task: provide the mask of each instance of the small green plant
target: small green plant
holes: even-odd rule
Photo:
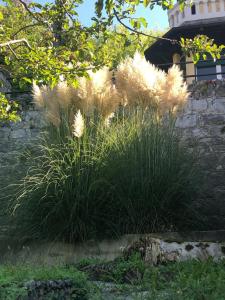
[[[37,281],[36,289],[41,287],[41,285],[47,281],[53,282],[54,281],[59,281],[68,280],[71,282],[71,286],[70,291],[73,295],[73,299],[82,300],[89,299],[89,295],[90,291],[95,292],[91,284],[87,280],[85,274],[80,272],[73,267],[58,266],[56,267],[24,266],[19,265],[15,266],[9,265],[4,266],[0,266],[0,299],[9,300],[23,299],[27,299],[30,288],[28,288],[29,282],[31,287]],[[49,291],[49,294],[43,299],[57,299],[57,291],[56,292],[53,286],[52,292]],[[68,295],[68,297],[64,299],[71,299]]]
[[[224,295],[225,291],[224,285],[225,281],[225,276],[224,261],[216,262],[209,260],[203,262],[192,260],[194,261],[179,262],[153,268],[147,268],[144,276],[143,283],[147,289],[151,290],[151,296],[155,299],[165,300],[169,299],[182,300],[188,300],[205,299],[210,300],[225,299]]]
[[[111,277],[114,282],[115,280],[118,284],[119,283],[140,284],[143,278],[144,273],[146,268],[144,261],[143,261],[138,253],[136,253],[129,258],[129,260],[125,260],[124,258],[119,259],[116,264],[112,271]]]
[[[20,120],[20,118],[18,114],[18,105],[17,103],[13,101],[9,101],[1,92],[0,94],[0,126],[2,122],[3,123],[10,122],[15,122]]]

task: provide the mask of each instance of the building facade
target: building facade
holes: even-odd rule
[[[181,38],[193,38],[197,35],[205,35],[214,40],[215,43],[219,45],[225,44],[225,0],[195,0],[192,5],[187,5],[182,12],[177,2],[172,9],[168,11],[168,17],[170,28],[168,32],[163,37],[167,39],[162,40],[158,40],[144,52],[147,60],[161,68],[166,70],[174,63],[179,64],[184,73],[184,77],[189,84],[194,80],[208,80],[221,79],[225,78],[225,60],[222,56],[220,60],[214,61],[210,56],[206,61],[200,60],[197,65],[193,65],[191,57],[186,57],[182,52],[179,42]],[[178,41],[173,43],[169,40],[173,40]]]

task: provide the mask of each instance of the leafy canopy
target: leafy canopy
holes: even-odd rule
[[[38,84],[48,84],[53,86],[63,78],[73,85],[77,86],[77,78],[81,76],[88,76],[88,69],[96,70],[105,65],[114,68],[125,54],[133,54],[136,44],[141,50],[158,37],[158,33],[146,32],[148,21],[142,17],[135,17],[136,8],[141,5],[148,9],[153,9],[156,5],[166,9],[171,8],[174,4],[172,0],[97,0],[95,4],[95,14],[92,19],[93,23],[89,26],[84,26],[80,20],[77,10],[78,6],[82,4],[85,0],[56,0],[50,3],[41,4],[36,2],[24,2],[27,0],[5,0],[0,7],[0,36],[1,42],[0,46],[2,63],[12,72],[16,82],[22,87],[31,84],[34,78]],[[180,44],[184,51],[192,56],[195,62],[201,57],[206,58],[207,54],[219,59],[223,46],[217,47],[211,40],[204,36],[199,36],[192,40],[183,39],[179,41],[170,41]],[[117,28],[112,30],[116,19],[125,29]],[[187,0],[178,0],[182,10]]]

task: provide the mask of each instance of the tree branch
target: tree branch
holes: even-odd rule
[[[22,4],[25,9],[31,17],[37,21],[37,22],[42,24],[46,26],[47,24],[47,27],[51,30],[52,30],[51,26],[44,20],[43,19],[38,17],[36,14],[31,11],[27,4],[27,3],[22,0],[18,0],[20,4]]]
[[[176,40],[163,37],[159,37],[155,36],[139,31],[136,30],[130,27],[124,23],[122,21],[119,17],[117,12],[114,7],[113,12],[114,10],[114,14],[118,22],[124,27],[130,31],[131,31],[139,35],[141,35],[155,39],[159,40],[163,40],[171,42],[172,44],[176,44],[180,43]]]
[[[25,26],[21,28],[12,35],[12,38],[15,38],[16,35],[22,31],[32,27],[38,26],[42,26],[42,23],[33,23],[35,24],[30,24]]]
[[[12,40],[4,43],[0,43],[0,48],[7,47],[9,47],[14,44],[19,44],[21,43],[26,45],[24,46],[27,46],[31,51],[32,49],[32,48],[29,43],[25,38],[17,40]]]
[[[44,20],[39,19],[29,8],[27,4],[27,3],[22,0],[18,0],[21,5],[22,3],[22,5],[26,11],[30,14],[31,17],[32,15],[32,19],[33,18],[39,22],[45,23],[42,21]]]
[[[18,61],[19,59],[19,58],[15,52],[12,48],[10,44],[9,43],[8,47],[13,54]]]

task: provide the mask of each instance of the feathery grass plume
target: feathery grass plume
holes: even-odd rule
[[[58,127],[61,123],[60,116],[62,110],[67,111],[68,117],[68,123],[72,125],[74,120],[74,112],[79,110],[86,115],[92,115],[95,110],[96,110],[106,119],[116,110],[120,102],[117,91],[112,82],[112,74],[106,66],[96,72],[89,71],[89,78],[83,77],[79,79],[79,85],[77,89],[71,86],[68,86],[66,82],[61,82],[53,88],[45,86],[39,87],[34,84],[33,87],[33,93],[35,102],[37,106],[45,109],[47,118],[54,126]]]
[[[44,109],[47,121],[54,125],[55,127],[59,127],[61,123],[62,119],[62,113],[68,115],[68,123],[72,125],[74,117],[74,112],[80,108],[79,98],[78,98],[76,90],[72,87],[68,86],[66,82],[61,82],[52,88],[44,85],[39,88],[34,82],[33,87],[33,96],[35,104],[40,108]]]
[[[118,67],[116,75],[116,85],[119,93],[123,99],[125,104],[132,106],[139,104],[144,108],[153,105],[157,105],[160,111],[164,112],[167,110],[173,110],[175,106],[182,104],[186,101],[188,94],[186,84],[183,82],[182,73],[177,66],[173,66],[169,71],[167,75],[164,71],[158,69],[145,60],[146,59],[137,52],[134,56],[134,58],[126,58]]]
[[[73,135],[78,138],[79,138],[83,135],[84,129],[84,120],[82,115],[79,109],[78,111],[75,115],[74,118],[73,131]]]
[[[84,77],[79,79],[78,96],[82,101],[83,107],[82,106],[83,111],[87,114],[92,114],[94,110],[98,110],[99,113],[106,119],[110,114],[114,112],[118,106],[120,102],[116,89],[112,82],[112,74],[107,67],[105,67],[95,72],[90,71],[89,74],[90,79]]]
[[[45,102],[43,97],[43,93],[39,86],[34,82],[33,83],[33,95],[34,101],[37,106],[37,107],[42,108],[44,107],[44,102]]]
[[[167,79],[165,82],[162,82],[161,89],[161,93],[160,98],[162,102],[161,105],[161,109],[163,109],[163,111],[172,110],[173,112],[177,108],[183,105],[186,101],[188,97],[187,85],[186,84],[183,79],[182,72],[179,68],[178,66],[174,65],[168,70]]]
[[[134,58],[126,58],[118,67],[116,75],[116,85],[119,92],[123,99],[125,104],[131,105],[131,106],[139,104],[144,106],[148,106],[154,103],[157,99],[157,89],[160,81],[164,81],[166,76],[165,72],[159,70],[149,63],[136,51]]]

